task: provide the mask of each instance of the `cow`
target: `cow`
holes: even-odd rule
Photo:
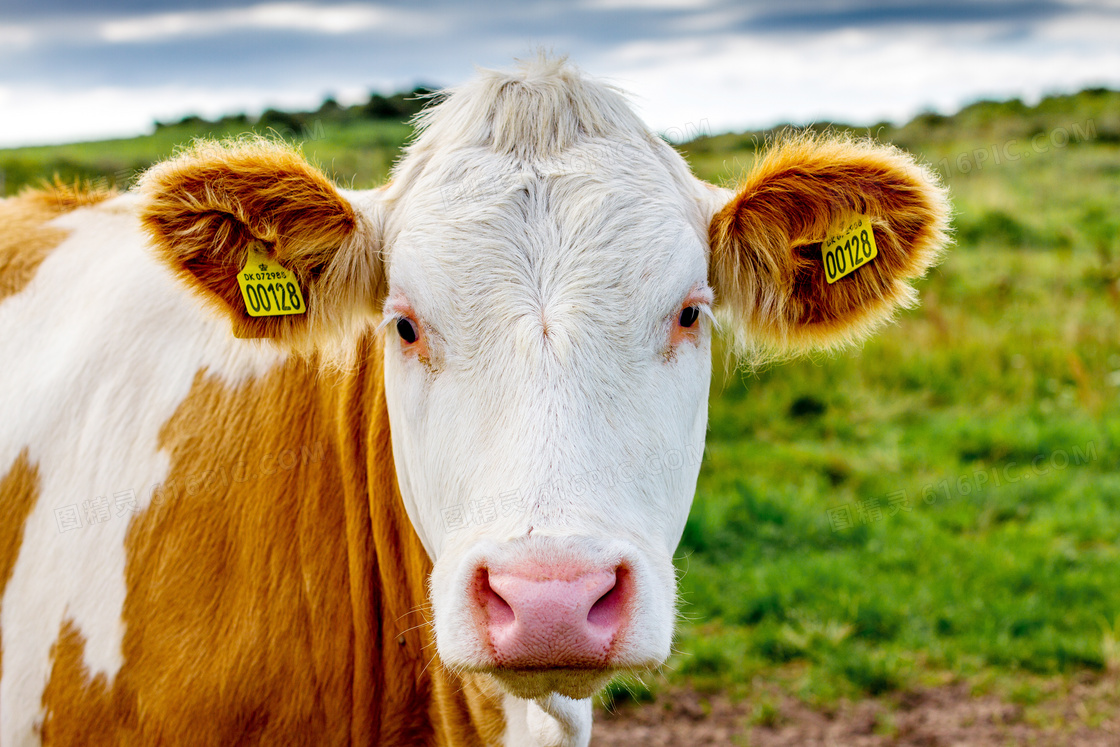
[[[617,674],[657,669],[670,653],[677,607],[673,557],[690,508],[705,438],[713,334],[750,361],[839,348],[860,340],[916,298],[912,282],[937,261],[947,241],[947,195],[935,175],[896,148],[832,133],[779,137],[733,189],[694,178],[680,154],[639,121],[620,92],[558,59],[541,58],[508,73],[484,71],[428,108],[388,184],[369,191],[340,188],[288,144],[260,138],[197,142],[151,168],[128,193],[48,185],[0,202],[0,665],[0,745],[588,745],[593,695]]]

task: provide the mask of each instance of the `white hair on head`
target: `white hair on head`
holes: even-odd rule
[[[419,133],[409,152],[462,147],[483,147],[527,161],[552,157],[584,138],[652,138],[652,134],[632,111],[623,93],[611,85],[586,78],[563,57],[540,56],[522,61],[516,71],[508,72],[480,69],[477,76],[463,85],[443,92],[441,103],[419,114],[415,122]]]

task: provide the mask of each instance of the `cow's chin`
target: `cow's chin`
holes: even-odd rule
[[[557,669],[525,670],[494,669],[488,672],[508,694],[522,699],[533,700],[557,693],[566,697],[579,700],[591,697],[604,688],[615,675],[628,670],[610,669],[578,669],[561,668]]]

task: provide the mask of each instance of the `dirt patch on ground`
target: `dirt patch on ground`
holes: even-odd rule
[[[1073,681],[1034,705],[1012,703],[990,694],[975,697],[964,683],[904,692],[887,697],[839,705],[831,711],[816,710],[788,696],[768,694],[734,703],[724,695],[707,696],[683,689],[658,695],[653,703],[623,706],[614,713],[597,713],[592,747],[711,747],[733,745],[758,747],[1005,747],[1009,745],[1037,745],[1041,747],[1120,747],[1120,681],[1115,677],[1088,677]]]

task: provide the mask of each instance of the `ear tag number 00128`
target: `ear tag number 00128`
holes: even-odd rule
[[[303,314],[307,310],[295,273],[283,267],[275,260],[265,255],[259,243],[254,242],[249,248],[245,265],[237,276],[238,282],[247,312],[251,317],[261,317]]]
[[[827,282],[831,284],[853,272],[860,267],[868,263],[878,255],[871,223],[867,216],[861,216],[850,222],[845,221],[839,231],[828,236],[822,243],[823,260],[825,265]]]

